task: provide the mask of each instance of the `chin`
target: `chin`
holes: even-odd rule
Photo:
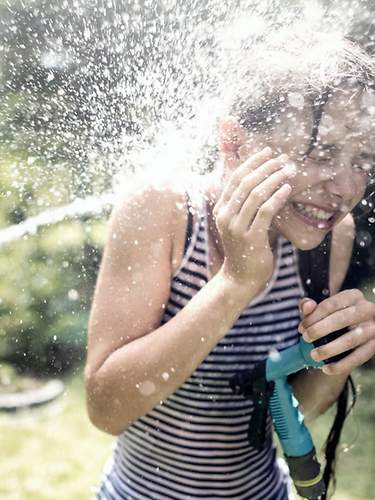
[[[310,250],[317,247],[324,239],[330,230],[329,231],[312,228],[306,228],[302,233],[301,230],[303,228],[291,224],[286,221],[281,219],[277,220],[274,219],[272,226],[275,231],[291,242],[294,247],[301,250]]]
[[[272,230],[283,236],[294,245],[297,249],[304,250],[310,250],[317,247],[333,229],[347,214],[339,213],[330,220],[325,221],[321,224],[318,222],[298,213],[289,205],[286,205],[272,221]]]

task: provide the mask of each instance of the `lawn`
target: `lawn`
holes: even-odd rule
[[[66,391],[60,399],[44,407],[15,414],[0,414],[0,465],[1,469],[0,496],[1,500],[86,500],[92,499],[106,459],[110,453],[114,438],[95,429],[90,423],[85,412],[84,392],[81,370],[66,380]],[[341,453],[338,471],[338,489],[333,498],[339,500],[375,500],[375,494],[375,388],[372,370],[367,369],[356,372],[355,381],[361,388],[361,392],[354,416],[349,417],[342,441],[347,451]],[[328,413],[315,422],[312,429],[316,443],[319,447],[327,433],[332,416]]]

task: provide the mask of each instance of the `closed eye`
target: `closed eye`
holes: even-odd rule
[[[370,177],[373,177],[375,172],[375,155],[368,153],[361,153],[353,160],[352,165],[355,170],[358,170],[364,173]]]
[[[320,154],[316,156],[310,155],[309,155],[305,157],[314,161],[321,162],[328,162],[333,160],[333,157],[331,156],[322,154],[321,156]]]

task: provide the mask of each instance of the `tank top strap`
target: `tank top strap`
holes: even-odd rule
[[[206,218],[204,196],[200,196],[195,192],[186,189],[185,193],[187,216],[187,223],[185,236],[184,251],[182,261],[180,265],[173,275],[173,277],[176,277],[192,256],[195,248],[198,242],[206,239],[206,233],[205,229],[206,223]],[[206,254],[206,246],[204,243],[204,249]]]
[[[186,199],[188,218],[185,240],[184,249],[184,255],[185,255],[192,237],[193,233],[193,209],[191,200],[188,192],[186,191],[185,195]]]

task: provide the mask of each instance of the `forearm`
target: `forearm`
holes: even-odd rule
[[[326,375],[319,369],[311,369],[301,371],[293,378],[291,382],[294,394],[299,402],[301,410],[307,422],[312,421],[327,410],[338,398],[349,374],[341,375]]]
[[[145,414],[166,398],[183,384],[233,325],[238,317],[249,302],[259,291],[242,290],[219,273],[201,289],[176,316],[155,330],[114,351],[105,361],[95,374],[86,377],[89,415],[93,423],[103,430],[112,434],[118,434],[125,430],[133,421]]]

